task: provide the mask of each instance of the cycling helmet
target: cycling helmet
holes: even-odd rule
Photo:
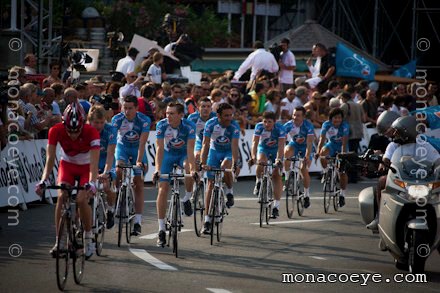
[[[380,115],[377,120],[377,126],[376,126],[378,133],[383,135],[390,127],[394,121],[395,121],[401,116],[396,112],[387,110],[380,114]]]
[[[63,114],[63,123],[66,128],[67,132],[79,132],[82,128],[84,124],[85,118],[85,114],[83,109],[81,105],[77,102],[73,102],[67,106]]]
[[[416,118],[413,116],[404,116],[406,117],[401,117],[394,121],[391,126],[395,131],[394,143],[395,142],[401,144],[411,143],[416,141],[417,134],[418,134],[416,129],[417,123]]]

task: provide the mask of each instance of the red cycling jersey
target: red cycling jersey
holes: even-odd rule
[[[62,123],[58,123],[52,127],[49,131],[48,138],[48,144],[56,146],[59,141],[62,149],[61,155],[61,159],[70,163],[79,165],[90,164],[90,155],[89,151],[93,149],[100,149],[100,137],[98,131],[89,124],[85,124],[80,135],[76,140],[72,140],[65,129],[64,125]]]

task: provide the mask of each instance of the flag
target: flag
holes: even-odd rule
[[[403,65],[398,69],[394,71],[392,75],[395,76],[401,77],[410,78],[414,77],[416,72],[416,60],[413,60],[408,63],[404,65]]]
[[[336,49],[336,75],[341,76],[356,77],[368,80],[374,80],[375,75],[378,65],[360,55],[356,53],[351,49],[339,42]]]

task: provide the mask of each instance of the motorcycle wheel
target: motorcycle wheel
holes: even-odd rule
[[[429,243],[428,239],[427,234],[419,230],[412,230],[410,237],[410,243],[408,265],[410,273],[424,273],[424,269],[426,260],[429,255]]]

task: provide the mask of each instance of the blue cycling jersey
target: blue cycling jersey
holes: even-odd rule
[[[231,121],[231,123],[228,127],[224,127],[219,123],[218,116],[207,121],[205,127],[204,132],[204,136],[209,137],[210,139],[210,150],[218,151],[223,152],[230,152],[232,149],[232,139],[239,138],[240,134],[240,127],[236,121]]]
[[[131,122],[127,119],[124,113],[120,113],[116,115],[112,118],[112,125],[118,130],[117,137],[117,145],[128,147],[138,147],[139,145],[140,137],[142,133],[149,133],[151,124],[151,119],[147,116],[137,111],[135,118]]]
[[[187,119],[183,118],[180,124],[177,128],[173,128],[169,123],[167,118],[160,120],[156,126],[156,135],[157,139],[164,139],[164,146],[165,152],[175,155],[187,155],[188,139],[195,139],[196,125],[192,122]]]
[[[307,120],[304,120],[302,124],[300,126],[296,126],[292,119],[291,121],[290,121],[284,124],[284,128],[287,135],[288,134],[290,138],[288,142],[296,148],[294,149],[306,147],[307,143],[307,137],[311,135],[314,135],[314,127],[312,123]]]
[[[109,145],[116,145],[117,133],[117,132],[116,128],[111,125],[107,123],[106,123],[100,133],[100,154],[99,165],[99,169],[102,170],[105,168],[105,165],[107,157],[107,150]]]
[[[323,123],[321,131],[321,135],[325,135],[328,141],[332,144],[337,148],[341,148],[342,146],[342,138],[344,137],[348,137],[349,133],[349,126],[347,122],[343,121],[337,128],[328,120]]]
[[[263,122],[261,122],[256,125],[254,133],[254,136],[259,137],[260,137],[259,141],[258,148],[259,151],[266,150],[277,150],[278,148],[278,142],[280,138],[285,138],[286,136],[285,130],[283,125],[277,122],[275,124],[273,129],[269,131],[264,128]]]
[[[196,151],[201,150],[202,146],[204,129],[205,125],[207,121],[203,121],[201,117],[199,112],[196,112],[188,116],[188,120],[192,122],[196,125],[196,138],[195,149]],[[211,112],[209,116],[208,120],[212,118],[216,117],[216,113],[212,112]]]

